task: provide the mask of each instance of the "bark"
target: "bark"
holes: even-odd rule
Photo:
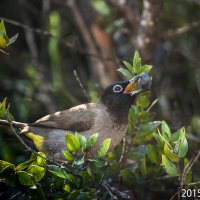
[[[143,3],[143,10],[141,18],[138,32],[136,40],[136,47],[139,51],[141,56],[144,63],[154,63],[154,59],[155,51],[157,43],[160,38],[159,30],[160,20],[163,2],[162,0],[144,0]]]

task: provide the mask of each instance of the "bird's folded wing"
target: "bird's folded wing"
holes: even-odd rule
[[[54,128],[58,129],[74,131],[81,132],[85,131],[91,128],[94,122],[96,104],[90,103],[88,104],[83,104],[72,108],[67,110],[57,112],[43,117],[32,124],[31,123],[32,126],[41,127]]]

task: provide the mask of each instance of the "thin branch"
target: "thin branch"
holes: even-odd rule
[[[192,24],[187,24],[183,26],[176,29],[169,30],[163,34],[163,38],[166,40],[172,39],[176,37],[187,33],[200,26],[200,21],[196,21],[194,22],[190,23]]]
[[[76,79],[79,85],[85,96],[88,100],[89,101],[90,101],[90,97],[89,96],[84,88],[84,87],[80,79],[77,74],[76,70],[73,71],[73,72]]]

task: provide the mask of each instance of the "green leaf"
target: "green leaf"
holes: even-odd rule
[[[150,161],[155,164],[158,162],[157,157],[156,150],[155,146],[154,146],[150,144],[148,144],[147,147],[147,155]]]
[[[27,173],[31,174],[33,176],[33,180],[37,183],[38,182],[44,177],[45,173],[45,169],[46,168],[35,165],[33,165],[29,167],[27,171]]]
[[[63,151],[63,153],[65,157],[68,161],[72,161],[76,158],[67,150]]]
[[[0,48],[5,48],[7,46],[7,42],[5,38],[4,37],[0,35]]]
[[[134,76],[133,75],[129,70],[122,68],[120,68],[116,71],[120,71],[118,72],[122,73],[122,76],[123,74],[126,78],[130,79]]]
[[[27,186],[31,187],[31,186],[35,185],[34,181],[33,180],[33,175],[30,174],[24,171],[19,171],[18,173],[18,177],[21,184]]]
[[[176,165],[171,161],[167,158],[167,156],[162,154],[162,164],[164,168],[164,169],[168,175],[169,174],[171,176],[177,176],[177,172]]]
[[[76,139],[78,139],[81,147],[84,148],[86,148],[87,144],[87,140],[85,136],[81,135],[76,132],[75,135]]]
[[[67,133],[66,136],[66,142],[67,148],[71,151],[78,151],[80,148],[80,143],[78,139],[73,135],[69,133]]]
[[[160,121],[153,121],[155,122],[150,122],[142,124],[141,123],[138,127],[137,135],[136,133],[134,144],[135,143],[141,142],[141,140],[144,141],[146,141],[146,139],[151,139],[149,138],[153,137],[153,131],[160,125]]]
[[[46,166],[46,164],[47,162],[45,158],[46,158],[46,155],[43,152],[38,152],[39,155],[37,156],[37,162],[39,166]],[[41,156],[38,156],[41,155]],[[43,158],[43,157],[45,157]],[[42,156],[42,157],[41,157]]]
[[[185,134],[185,130],[183,127],[181,130],[180,128],[179,137],[174,148],[174,153],[178,154],[179,158],[183,158],[186,154],[188,150],[188,143],[185,135],[186,133]]]
[[[132,160],[139,160],[145,157],[147,152],[146,151],[146,146],[144,145],[138,145],[140,146],[136,146],[128,152],[128,158]]]
[[[137,73],[139,74],[143,73],[143,72],[148,74],[152,68],[154,66],[150,65],[143,65],[138,71]]]
[[[136,104],[137,106],[142,108],[143,109],[147,108],[150,104],[150,102],[146,95],[139,95],[137,98]]]
[[[18,36],[18,32],[17,34],[13,36],[13,37],[9,39],[7,46],[11,45],[13,43],[17,40]]]
[[[133,69],[136,74],[140,74],[138,73],[141,66],[141,59],[139,55],[138,51],[136,51],[133,58]]]
[[[6,35],[6,31],[4,23],[4,20],[1,20],[0,25],[0,34],[1,36],[5,36]]]
[[[106,155],[107,151],[108,151],[110,146],[111,140],[110,138],[106,139],[105,139],[100,146],[99,150],[98,151],[98,157],[102,157]]]
[[[65,184],[63,188],[64,191],[69,193],[70,191],[70,185],[69,184]]]
[[[69,177],[67,173],[64,169],[62,169],[59,167],[55,165],[50,165],[48,171],[55,175],[55,176],[65,179],[69,179]]]
[[[178,154],[179,157],[182,158],[185,156],[188,150],[188,143],[186,138],[182,141],[184,142],[181,142]]]
[[[14,171],[15,167],[15,165],[5,161],[1,160],[0,161],[0,173],[2,173],[9,170],[10,171]]]
[[[87,142],[87,147],[89,148],[93,146],[96,142],[98,137],[98,133],[96,133],[91,136],[89,138]]]
[[[128,70],[129,71],[132,73],[133,71],[133,66],[129,63],[125,61],[123,61],[124,64]],[[133,73],[132,76],[134,75]]]
[[[172,148],[171,150],[167,143],[165,143],[164,146],[164,153],[170,160],[174,162],[178,162],[179,161],[179,157],[175,154],[174,155]]]
[[[27,168],[35,161],[35,157],[31,156],[31,158],[29,160],[18,165],[17,166],[15,169],[17,172],[20,171],[21,171]]]
[[[168,142],[171,138],[171,132],[169,127],[165,121],[162,121],[161,128],[163,136],[165,132],[166,133],[168,140]]]

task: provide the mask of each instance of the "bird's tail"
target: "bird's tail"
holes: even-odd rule
[[[23,128],[27,126],[28,124],[27,123],[23,123],[14,121],[11,121],[0,119],[0,125],[11,126],[11,125],[16,128]]]

